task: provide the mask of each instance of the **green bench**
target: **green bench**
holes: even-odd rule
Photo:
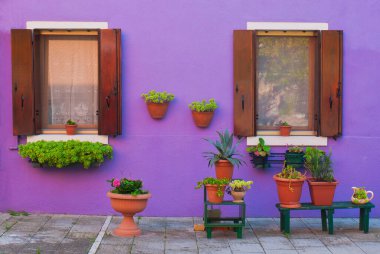
[[[335,202],[330,206],[316,206],[311,203],[301,203],[301,207],[297,208],[285,208],[280,206],[280,204],[275,204],[280,213],[280,225],[281,231],[287,234],[290,234],[290,211],[297,210],[320,210],[321,214],[322,230],[326,232],[328,228],[328,234],[333,234],[334,232],[333,216],[335,209],[360,209],[359,225],[359,229],[363,231],[364,233],[368,233],[369,229],[369,213],[372,211],[370,210],[376,206],[370,202],[363,205],[356,205],[349,201],[350,202]]]

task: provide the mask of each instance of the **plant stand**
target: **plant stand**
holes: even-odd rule
[[[224,227],[231,228],[237,233],[237,238],[241,239],[243,235],[243,229],[245,226],[245,218],[246,206],[245,202],[237,203],[230,201],[224,201],[221,203],[212,203],[207,201],[207,195],[205,187],[204,189],[204,226],[207,233],[207,238],[212,238],[212,230],[216,228]],[[215,205],[222,206],[239,206],[239,213],[238,217],[228,217],[214,216],[210,216],[211,207]]]

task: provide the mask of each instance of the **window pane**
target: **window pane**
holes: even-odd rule
[[[257,83],[257,97],[258,129],[274,129],[280,120],[287,121],[290,125],[304,129],[310,129],[312,116],[313,102],[314,72],[314,38],[308,37],[291,37],[269,36],[258,37],[257,48],[257,71],[256,75]]]
[[[98,42],[96,37],[86,36],[48,36],[44,41],[43,58],[45,62],[43,66],[44,79],[42,87],[42,96],[43,128],[47,128],[62,127],[68,119],[74,120],[80,127],[89,128],[96,128],[97,124],[97,117],[96,112],[98,108]]]

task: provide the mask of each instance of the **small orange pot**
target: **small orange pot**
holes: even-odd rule
[[[304,177],[300,179],[287,179],[281,178],[274,174],[273,178],[275,181],[277,185],[277,190],[281,208],[282,207],[289,208],[297,208],[301,206],[299,202],[302,192],[302,187],[304,182],[306,178]]]
[[[194,121],[196,125],[197,126],[201,128],[205,128],[209,126],[212,120],[214,115],[214,111],[210,112],[202,112],[192,111],[192,116]]]
[[[227,179],[231,180],[232,179],[234,166],[227,160],[220,160],[215,163],[216,178],[219,179]]]
[[[147,106],[150,116],[154,119],[163,119],[166,114],[169,104],[169,102],[159,103],[146,102]]]
[[[313,205],[326,206],[330,206],[333,202],[336,187],[339,183],[337,181],[333,182],[318,182],[313,179],[314,178],[310,178],[306,181],[308,182],[310,194]]]
[[[224,195],[226,187],[226,185],[222,185],[219,187],[218,186],[218,185],[211,184],[207,184],[205,185],[207,194],[207,200],[212,203],[219,203],[223,202]],[[220,188],[223,193],[222,196],[219,197],[217,194],[218,188],[219,188]]]
[[[113,230],[113,234],[117,236],[124,237],[130,237],[137,236],[141,235],[141,230],[137,226],[134,221],[133,216],[137,213],[141,212],[146,208],[148,199],[151,197],[151,193],[137,195],[135,196],[127,194],[118,194],[107,192],[107,196],[111,199],[111,205],[114,210],[121,213],[124,217],[121,223],[117,228]]]
[[[291,126],[280,126],[280,135],[283,136],[290,136],[291,128]]]
[[[246,191],[235,191],[231,190],[231,194],[234,200],[232,201],[235,203],[240,203],[244,202],[243,199],[246,193]]]
[[[74,125],[70,125],[66,124],[65,127],[67,136],[68,135],[74,135],[76,131],[77,126],[76,124]]]

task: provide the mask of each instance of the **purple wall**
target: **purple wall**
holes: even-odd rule
[[[37,212],[89,214],[112,214],[111,208],[105,194],[109,187],[105,180],[123,176],[143,179],[146,187],[154,194],[143,215],[160,216],[200,216],[202,212],[202,191],[194,189],[195,183],[204,177],[214,175],[201,153],[211,148],[202,137],[215,137],[215,130],[232,129],[232,30],[245,29],[247,21],[274,22],[328,22],[330,29],[344,29],[344,92],[343,137],[337,141],[329,140],[329,147],[333,152],[336,177],[340,182],[336,195],[336,200],[348,200],[351,194],[351,186],[364,186],[380,195],[380,129],[376,127],[380,120],[379,98],[380,88],[380,30],[380,3],[376,1],[324,1],[222,0],[163,0],[159,1],[149,0],[122,1],[86,0],[45,1],[29,0],[3,0],[0,8],[0,53],[1,57],[0,74],[0,128],[1,132],[0,163],[0,212],[10,209]],[[123,135],[109,140],[115,151],[114,159],[98,169],[34,169],[14,151],[8,149],[17,145],[17,138],[12,136],[10,28],[25,28],[25,21],[58,21],[108,21],[110,28],[122,28],[123,72]],[[252,168],[245,153],[248,166],[235,170],[234,177],[254,180],[254,187],[248,194],[248,216],[278,216],[274,206],[277,201],[276,190],[272,177],[280,168],[275,168],[264,171]],[[151,89],[166,90],[176,94],[176,99],[170,106],[167,117],[162,121],[155,121],[149,117],[140,94]],[[220,105],[212,124],[206,131],[194,126],[187,104],[192,100],[215,97]],[[309,201],[309,193],[305,186],[303,196],[304,201]],[[337,212],[337,216],[353,216],[352,212]],[[373,215],[379,217],[380,209],[374,209]],[[380,205],[379,198],[375,198],[374,204]]]

